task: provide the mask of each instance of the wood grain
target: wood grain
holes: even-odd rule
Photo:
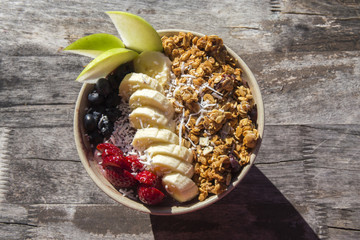
[[[359,0],[339,1],[334,0],[318,1],[314,0],[206,1],[104,1],[13,1],[3,0],[0,7],[0,239],[166,239],[170,236],[174,239],[360,239],[360,162],[358,158],[360,138],[359,112],[360,98],[360,4]],[[134,211],[116,203],[97,188],[83,168],[76,152],[72,128],[74,105],[81,86],[73,80],[91,59],[62,52],[62,48],[79,38],[97,32],[104,32],[117,35],[115,28],[104,12],[109,10],[120,10],[132,12],[145,18],[157,29],[178,28],[219,35],[229,47],[241,56],[253,71],[262,91],[266,112],[265,136],[256,163],[244,180],[233,192],[212,206],[190,214],[168,217],[152,216]]]

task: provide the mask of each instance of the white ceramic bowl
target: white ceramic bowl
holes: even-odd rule
[[[148,206],[124,196],[115,189],[103,176],[100,171],[96,161],[93,160],[92,151],[89,143],[85,136],[85,132],[83,124],[83,119],[87,105],[87,94],[93,89],[93,85],[89,84],[83,84],[76,103],[74,121],[74,132],[76,145],[80,159],[86,170],[98,187],[114,200],[126,206],[139,211],[156,215],[170,215],[187,213],[201,209],[212,204],[222,198],[233,190],[238,185],[248,172],[254,162],[259,150],[264,130],[264,108],[260,90],[254,75],[242,59],[234,52],[231,49],[227,48],[230,55],[237,59],[240,67],[243,71],[242,78],[247,81],[253,95],[257,109],[257,122],[260,138],[251,155],[250,163],[244,167],[237,177],[233,180],[227,190],[219,195],[214,195],[201,202],[196,199],[184,204],[176,204],[171,201],[170,200],[168,205],[164,204],[157,206]],[[165,35],[170,36],[176,34],[179,32],[190,32],[198,36],[203,36],[203,34],[185,30],[173,29],[168,30],[163,30],[157,31],[161,37]]]

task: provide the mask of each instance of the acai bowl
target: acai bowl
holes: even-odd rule
[[[95,77],[84,81],[76,103],[74,121],[75,140],[80,159],[86,170],[98,187],[114,200],[126,206],[139,211],[156,215],[166,215],[181,214],[198,210],[210,205],[231,192],[243,179],[253,164],[260,148],[264,127],[264,109],[260,90],[254,76],[243,60],[234,52],[223,44],[222,40],[214,35],[209,36],[186,30],[171,29],[156,31],[161,43],[161,50],[139,50],[133,58],[113,67],[110,72],[99,74],[100,70],[96,70]],[[104,88],[109,89],[108,84],[112,90],[104,95],[102,100],[96,99],[96,94],[103,95]],[[95,124],[86,122],[95,112],[98,117]],[[128,18],[139,18],[131,14],[120,12],[110,12],[124,14]],[[131,45],[124,40],[124,47]]]

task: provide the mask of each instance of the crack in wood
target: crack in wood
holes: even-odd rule
[[[333,131],[337,133],[345,134],[355,136],[360,136],[360,131],[349,131],[349,129],[348,128],[342,129],[337,128],[337,127],[350,126],[348,127],[354,126],[352,127],[357,127],[357,125],[355,124],[337,124],[323,125],[319,125],[316,124],[312,125],[299,125],[310,129],[318,130],[322,130]],[[313,141],[312,139],[308,139],[306,140]],[[296,125],[295,123],[294,126]],[[289,126],[291,126],[290,124]]]
[[[0,224],[11,225],[20,225],[34,227],[38,227],[38,226],[33,224],[21,222],[6,222],[0,221]]]
[[[26,129],[41,128],[45,129],[49,128],[52,129],[56,127],[59,128],[71,128],[74,126],[71,124],[59,124],[55,125],[40,125],[24,126],[15,126],[17,127],[11,126],[13,129]],[[9,126],[0,126],[0,128],[7,127]]]
[[[56,162],[58,161],[63,162],[71,162],[78,163],[82,162],[80,160],[64,159],[50,159],[35,157],[25,157],[21,159],[30,160],[39,160],[43,161]],[[19,158],[18,160],[20,160]]]
[[[302,15],[317,16],[323,16],[330,17],[330,15],[323,14],[319,13],[303,12],[296,12],[291,11],[287,12],[280,12],[283,14],[287,14],[298,15]]]
[[[40,106],[44,107],[51,106],[75,106],[75,104],[73,103],[45,103],[47,104],[39,103],[24,103],[22,104],[4,104],[0,105],[0,109],[5,108],[19,107],[20,106],[24,107],[31,106],[29,107],[37,106],[35,107]]]
[[[352,228],[342,227],[327,225],[328,228],[332,229],[336,229],[348,231],[355,231],[360,232],[360,229]]]
[[[333,168],[327,167],[317,166],[317,169],[326,169],[340,171],[350,171],[359,172],[359,169],[352,169],[340,168],[336,167],[338,168]]]
[[[307,160],[308,160],[308,158],[304,158],[302,159],[292,159],[284,160],[273,162],[267,162],[255,163],[255,165],[266,165],[279,164],[283,163],[296,162],[303,162]]]
[[[255,30],[260,30],[260,28],[255,27],[241,26],[230,26],[226,27],[226,26],[223,28],[238,28],[242,29]]]

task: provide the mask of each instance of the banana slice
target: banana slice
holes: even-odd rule
[[[183,146],[181,146],[177,144],[161,144],[157,145],[154,145],[145,150],[151,158],[157,155],[167,155],[189,163],[192,163],[193,157],[193,152],[189,149]]]
[[[178,144],[179,142],[179,138],[176,134],[171,131],[167,129],[149,128],[144,128],[142,129],[138,129],[136,133],[132,142],[133,147],[137,150],[139,151],[143,151],[148,148],[151,144],[158,144],[167,143]]]
[[[190,178],[193,176],[194,172],[194,168],[191,163],[184,162],[176,158],[164,155],[156,155],[150,160],[152,160],[151,165],[155,172],[159,173],[166,174],[170,172],[177,172],[182,174]]]
[[[173,132],[175,131],[175,127],[176,125],[174,120],[168,118],[162,113],[156,109],[149,107],[139,107],[132,111],[132,112],[129,116],[130,123],[131,123],[134,128],[139,129],[143,128],[152,127],[163,128],[168,129]]]
[[[130,96],[129,102],[130,108],[134,109],[134,108],[142,106],[149,106],[157,109],[165,113],[166,117],[172,119],[174,115],[174,109],[172,105],[168,99],[162,94],[159,92],[155,90],[149,89],[140,89],[136,91]]]
[[[189,178],[178,173],[173,173],[165,175],[162,179],[162,182],[165,188],[170,195],[175,199],[180,202],[184,202],[188,201],[192,199],[197,195],[198,195],[198,188],[194,182]]]
[[[170,76],[170,69],[171,63],[170,59],[163,54],[163,53],[156,51],[143,51],[134,61],[134,66],[135,72],[142,73],[146,74],[153,78],[154,78],[159,81],[159,83],[163,86],[169,82]]]
[[[158,82],[158,81],[153,78],[152,78],[145,74],[141,73],[128,73],[121,82],[120,86],[119,87],[119,95],[128,100],[132,93],[139,89],[152,89],[157,91],[161,93],[164,93],[163,88]]]

